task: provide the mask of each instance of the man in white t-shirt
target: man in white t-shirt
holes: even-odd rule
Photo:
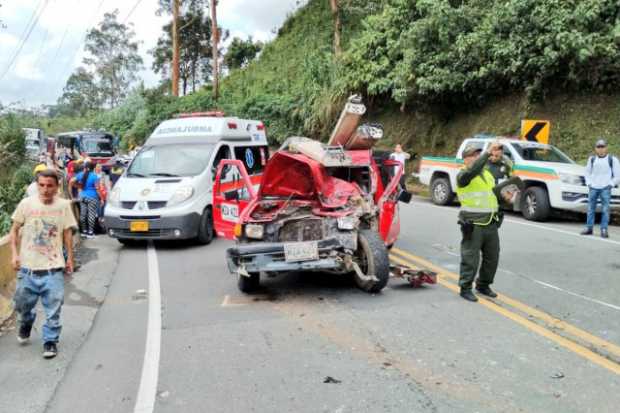
[[[72,230],[78,228],[71,207],[71,202],[58,197],[59,179],[55,171],[47,169],[37,174],[38,196],[27,197],[19,203],[12,217],[13,224],[10,233],[10,241],[12,256],[12,266],[17,272],[17,284],[14,298],[15,308],[20,324],[17,335],[18,343],[23,344],[28,342],[36,315],[35,306],[40,297],[47,318],[42,329],[44,345],[43,357],[48,358],[55,358],[61,329],[60,314],[64,298],[64,275],[73,273]],[[63,254],[63,243],[67,253],[67,260]]]
[[[595,145],[595,155],[589,158],[586,165],[585,181],[589,189],[589,197],[586,227],[581,233],[583,235],[592,235],[594,226],[596,208],[600,198],[602,216],[600,225],[601,237],[608,238],[608,228],[610,208],[611,190],[620,183],[620,162],[616,157],[609,155],[607,143],[604,139],[598,139]]]
[[[397,144],[395,147],[394,152],[390,155],[390,159],[400,162],[403,166],[403,174],[400,180],[400,184],[403,189],[406,189],[406,180],[405,165],[406,161],[410,159],[410,154],[404,152],[401,145]]]

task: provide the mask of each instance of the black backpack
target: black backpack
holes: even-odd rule
[[[611,172],[611,178],[614,179],[614,175],[613,162],[614,156],[608,154],[608,161]],[[596,157],[592,156],[590,158],[590,168],[593,169],[595,158]]]

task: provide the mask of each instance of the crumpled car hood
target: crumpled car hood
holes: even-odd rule
[[[325,208],[338,208],[344,206],[352,196],[361,195],[358,186],[341,179],[330,176],[321,164],[303,155],[280,151],[275,154],[269,161],[263,175],[258,198],[271,197],[280,197],[287,198],[292,197],[297,199],[316,200]]]

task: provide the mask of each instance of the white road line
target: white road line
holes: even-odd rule
[[[565,293],[566,294],[580,298],[584,300],[604,306],[615,310],[620,311],[620,306],[619,306],[599,300],[577,293],[567,290],[549,283],[544,282],[531,277],[525,275],[512,272],[512,271],[501,269],[499,270],[501,271],[514,276],[518,276],[548,288]]]
[[[526,275],[514,272],[503,268],[500,268],[497,270],[513,276],[517,276],[545,287],[550,288],[563,293],[594,303],[616,310],[620,311],[620,306],[599,300],[577,293],[567,290],[549,283],[544,282]],[[439,244],[434,244],[433,247],[439,251],[453,256],[460,257],[460,255],[452,252],[445,245]]]
[[[524,222],[519,221],[512,219],[506,219],[503,221],[525,226],[542,229],[554,232],[572,236],[588,242],[593,241],[603,242],[611,244],[620,245],[619,241],[601,238],[596,236],[585,236],[578,234],[580,233],[571,232],[543,225]]]
[[[511,218],[505,218],[503,222],[506,222],[554,232],[575,237],[584,241],[594,241],[607,243],[615,245],[620,245],[620,241],[612,240],[594,236],[583,236],[576,232],[572,232],[544,225],[531,223],[513,219]],[[458,208],[441,207],[423,202],[418,202],[414,204],[410,204],[414,207],[417,206],[423,206],[452,213],[454,214],[458,213]]]
[[[149,273],[148,320],[145,351],[139,390],[137,396],[134,409],[134,413],[152,413],[154,409],[158,380],[160,355],[161,335],[161,297],[159,271],[158,261],[156,251],[152,242],[149,242],[147,249],[148,273]]]

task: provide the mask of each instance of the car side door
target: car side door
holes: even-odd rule
[[[213,190],[213,218],[215,230],[218,236],[228,239],[235,239],[240,223],[240,219],[245,209],[255,200],[257,196],[249,175],[243,163],[239,160],[222,159],[218,165]]]

